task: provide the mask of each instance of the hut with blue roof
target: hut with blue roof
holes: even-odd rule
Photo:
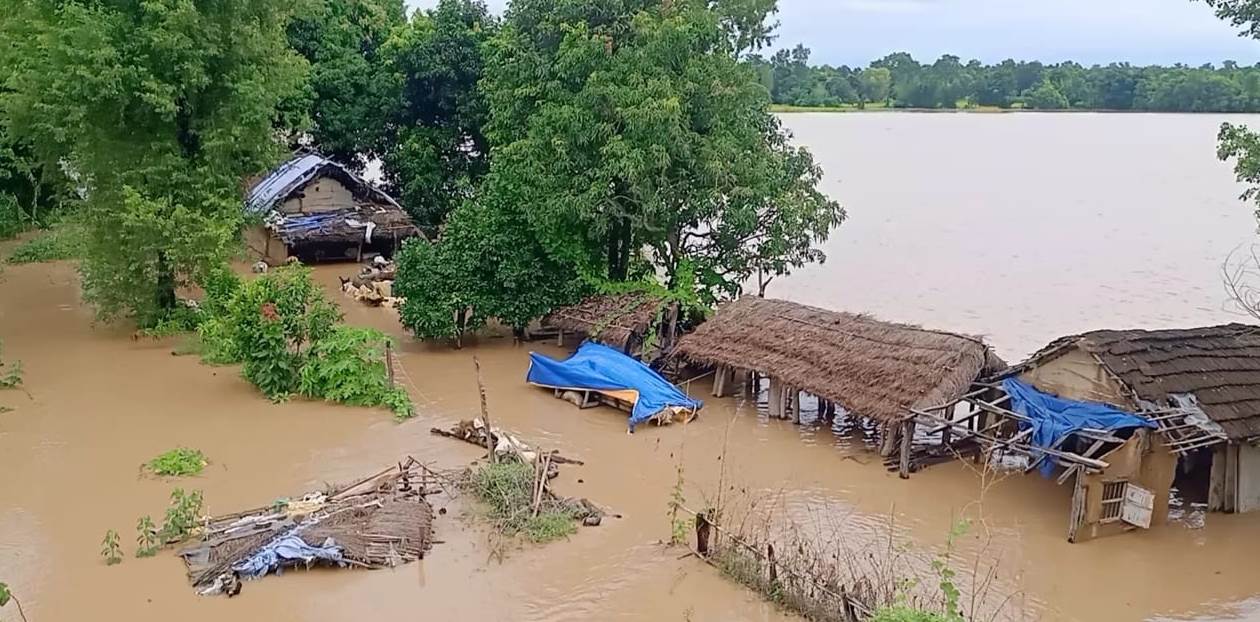
[[[340,164],[316,153],[305,153],[293,157],[250,186],[245,201],[245,211],[254,224],[247,227],[244,237],[247,246],[255,256],[272,265],[283,263],[292,257],[308,262],[334,260],[360,260],[366,255],[391,256],[405,239],[421,234],[403,208],[385,192]]]

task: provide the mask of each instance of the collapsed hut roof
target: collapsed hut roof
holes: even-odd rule
[[[542,320],[544,325],[567,331],[583,332],[596,341],[620,347],[625,345],[633,333],[643,333],[656,317],[664,303],[663,298],[643,292],[595,295],[576,304],[555,309]]]
[[[980,339],[951,333],[880,321],[867,316],[831,311],[784,301],[747,296],[723,306],[693,333],[682,338],[674,352],[691,361],[754,371],[777,379],[787,385],[837,403],[851,413],[886,421],[903,419],[911,408],[929,408],[961,397],[976,379],[1006,366]]]
[[[1141,400],[1164,405],[1172,395],[1194,395],[1200,407],[1209,418],[1218,423],[1231,440],[1242,440],[1260,436],[1260,327],[1235,323],[1201,328],[1162,330],[1103,330],[1064,337],[1056,340],[1010,371],[1018,373],[1054,359],[1076,347],[1094,356],[1098,362]]]
[[[296,156],[274,169],[250,188],[246,201],[246,212],[263,215],[272,210],[317,179],[328,177],[336,179],[350,191],[356,202],[374,203],[402,210],[401,206],[385,192],[352,172],[344,166],[318,154],[309,153]]]

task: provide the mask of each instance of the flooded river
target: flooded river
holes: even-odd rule
[[[460,352],[402,340],[401,363],[421,416],[398,425],[386,413],[296,400],[276,406],[261,397],[230,368],[212,368],[171,354],[173,343],[131,339],[126,330],[95,325],[80,301],[71,265],[7,266],[0,280],[0,332],[6,358],[23,360],[27,391],[0,392],[0,453],[0,581],[8,582],[32,622],[87,620],[572,620],[791,620],[704,565],[658,543],[670,535],[666,507],[680,460],[693,505],[717,482],[726,439],[725,479],[744,494],[780,494],[792,512],[825,516],[828,525],[858,541],[889,537],[916,550],[939,553],[956,516],[985,519],[957,544],[962,560],[981,552],[1000,562],[994,589],[1019,603],[1030,620],[1258,619],[1260,515],[1217,515],[1076,546],[1065,541],[1070,490],[1033,476],[983,482],[962,463],[934,467],[903,483],[849,437],[763,418],[741,399],[711,400],[693,425],[625,432],[625,415],[604,409],[581,411],[523,383],[528,348],[490,337]],[[988,336],[1009,359],[1064,333],[1102,326],[1166,326],[1236,319],[1223,310],[1218,265],[1232,247],[1251,240],[1254,224],[1226,168],[1212,160],[1215,117],[1142,115],[893,115],[789,116],[786,122],[826,166],[828,190],[846,203],[852,217],[829,245],[830,262],[772,284],[772,295]],[[471,357],[482,361],[493,415],[522,438],[587,461],[584,467],[566,467],[556,485],[562,493],[589,497],[623,516],[550,546],[512,551],[503,562],[489,561],[484,537],[456,508],[437,522],[438,543],[425,560],[390,572],[296,572],[248,584],[238,599],[195,597],[178,560],[169,554],[107,568],[98,554],[104,532],[115,528],[130,554],[136,519],[146,513],[159,520],[172,487],[203,489],[208,511],[221,514],[374,472],[406,454],[449,468],[472,461],[477,449],[430,435],[429,428],[474,415],[478,404]],[[181,445],[202,449],[212,463],[202,475],[180,483],[144,477],[138,465],[160,452]],[[400,333],[392,312],[345,304],[347,321]],[[348,266],[324,266],[316,274],[331,290]],[[552,355],[562,352],[549,344],[531,345]]]

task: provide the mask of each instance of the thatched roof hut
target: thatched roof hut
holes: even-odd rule
[[[1123,385],[1124,392],[1144,401],[1165,407],[1174,396],[1192,395],[1204,413],[1219,425],[1231,440],[1260,439],[1260,327],[1235,323],[1201,328],[1162,330],[1102,330],[1064,337],[1054,341],[1011,370],[1020,373],[1081,351],[1089,357],[1087,361],[1103,367],[1109,376]]]
[[[542,319],[543,326],[558,329],[562,331],[585,334],[591,339],[625,351],[632,349],[639,345],[650,327],[668,303],[660,297],[644,292],[602,294],[589,297],[576,304],[555,309]]]
[[[786,301],[747,296],[723,306],[696,331],[680,339],[674,354],[696,363],[754,372],[837,404],[851,413],[887,422],[904,419],[912,408],[927,408],[963,396],[976,379],[1006,366],[979,338],[880,321],[867,316],[825,310]]]

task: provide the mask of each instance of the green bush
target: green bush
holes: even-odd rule
[[[574,511],[564,503],[544,502],[535,516],[532,506],[535,470],[533,466],[517,460],[507,460],[502,462],[484,465],[473,473],[470,484],[477,497],[486,504],[488,514],[500,532],[509,536],[521,535],[536,543],[543,543],[569,536],[576,531],[576,519]]]
[[[201,451],[187,448],[177,448],[163,453],[149,461],[146,466],[155,474],[163,476],[185,476],[199,474],[206,465],[207,461]]]
[[[9,264],[22,264],[72,259],[76,259],[82,256],[83,246],[82,232],[78,226],[67,224],[61,224],[45,231],[18,246],[10,255],[7,260]]]
[[[883,608],[877,611],[870,622],[953,622],[954,618],[941,614],[916,609],[906,606],[894,606]]]
[[[405,391],[389,386],[385,350],[388,338],[378,330],[346,326],[338,326],[327,336],[315,343],[309,350],[300,373],[300,392],[304,396],[357,406],[389,406],[400,419],[413,416],[412,404]]]
[[[0,192],[0,240],[8,239],[13,237],[25,230],[26,226],[22,221],[22,215],[16,198],[11,194]]]

